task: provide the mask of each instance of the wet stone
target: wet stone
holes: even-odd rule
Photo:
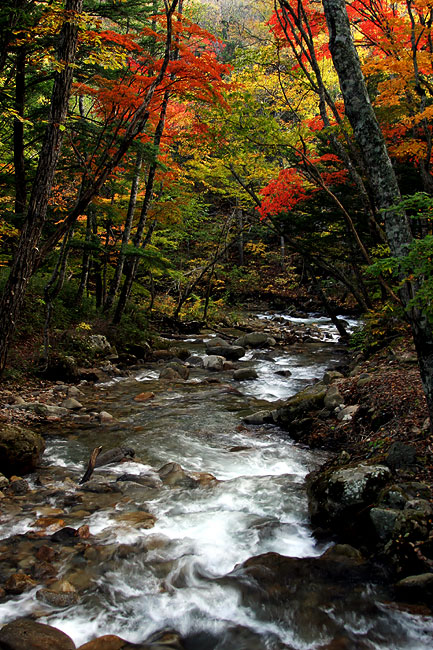
[[[15,595],[21,594],[34,588],[37,583],[30,577],[32,576],[22,573],[15,573],[7,580],[4,586],[6,592]]]
[[[40,561],[32,567],[32,572],[33,578],[38,581],[44,581],[48,579],[53,578],[57,576],[57,571],[53,565],[45,561]]]
[[[29,619],[18,619],[4,626],[0,631],[0,648],[7,650],[75,650],[75,645],[70,637],[58,629],[51,626],[35,622]]]
[[[79,602],[80,598],[79,594],[75,592],[57,592],[49,589],[41,588],[36,594],[36,598],[40,601],[49,605],[56,608],[65,608],[76,604]]]
[[[14,480],[10,482],[8,486],[5,490],[5,493],[9,495],[22,496],[30,492],[29,486],[26,480],[22,479],[17,479],[19,480]]]
[[[155,516],[147,512],[141,511],[134,511],[136,512],[120,513],[115,515],[115,519],[120,522],[136,528],[152,528],[155,524],[156,520]]]

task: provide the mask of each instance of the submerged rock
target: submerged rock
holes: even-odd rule
[[[233,379],[238,381],[249,380],[257,379],[258,375],[255,369],[253,368],[242,368],[235,370],[233,374]]]
[[[246,424],[257,425],[262,425],[266,423],[273,423],[273,417],[271,411],[264,410],[249,415],[244,417],[243,420]]]
[[[332,638],[342,634],[338,619],[346,613],[355,604],[360,609],[360,598],[365,588],[365,582],[372,582],[375,578],[375,570],[363,557],[358,550],[348,545],[336,545],[317,558],[302,558],[286,557],[273,552],[253,557],[235,568],[229,578],[233,577],[242,588],[242,598],[245,606],[259,606],[264,611],[269,610],[274,618],[291,629],[306,647],[316,647],[317,641],[325,635]]]

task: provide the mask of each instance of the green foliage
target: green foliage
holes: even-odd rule
[[[363,316],[363,325],[354,331],[349,340],[349,346],[352,350],[369,354],[374,352],[387,345],[393,340],[403,335],[406,327],[402,318],[402,311],[392,303],[387,302],[376,309],[371,309]]]
[[[141,345],[147,342],[151,337],[148,321],[147,312],[144,308],[130,303],[123,314],[120,323],[110,333],[110,340],[116,347],[118,351],[126,350],[131,344]]]
[[[429,321],[433,323],[433,305],[431,299],[433,292],[433,234],[428,234],[423,237],[413,239],[405,256],[401,258],[391,257],[385,257],[376,261],[368,270],[374,276],[381,274],[394,280],[400,288],[407,280],[413,282],[416,289],[415,295],[409,303],[409,308],[416,308],[422,311]],[[433,215],[433,198],[421,191],[410,196],[406,196],[394,209],[404,210],[414,219],[423,221],[425,227],[431,230]]]

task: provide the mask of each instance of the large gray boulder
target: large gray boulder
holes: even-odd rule
[[[88,337],[87,342],[90,352],[96,355],[106,355],[112,353],[112,349],[111,345],[107,339],[104,335],[93,334]]]
[[[204,364],[204,368],[214,372],[222,371],[224,368],[225,359],[224,356],[218,355],[209,355],[204,357],[203,364]]]
[[[364,463],[351,466],[315,472],[307,476],[307,489],[311,519],[314,524],[335,530],[346,535],[361,533],[361,538],[365,531],[362,527],[369,523],[368,514],[370,505],[375,503],[381,490],[390,480],[392,475],[390,469],[383,465],[368,465]]]
[[[332,384],[328,389],[325,396],[324,401],[324,405],[326,409],[332,410],[344,403],[344,400],[337,386]]]
[[[45,449],[45,443],[43,438],[38,434],[29,430],[16,425],[4,424],[0,426],[0,472],[7,476],[28,474],[34,471],[39,463],[42,454]]]

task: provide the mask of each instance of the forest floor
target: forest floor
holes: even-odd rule
[[[385,457],[392,444],[398,441],[415,448],[417,461],[411,468],[414,480],[422,481],[433,485],[433,435],[430,426],[426,401],[421,381],[415,352],[409,339],[406,338],[393,347],[383,349],[363,360],[359,360],[350,376],[341,382],[340,389],[346,405],[360,405],[359,409],[352,421],[339,423],[334,420],[316,420],[311,435],[310,445],[323,447],[337,452],[346,451],[354,461],[374,458],[378,461]],[[360,382],[360,377],[368,377],[367,383]]]

